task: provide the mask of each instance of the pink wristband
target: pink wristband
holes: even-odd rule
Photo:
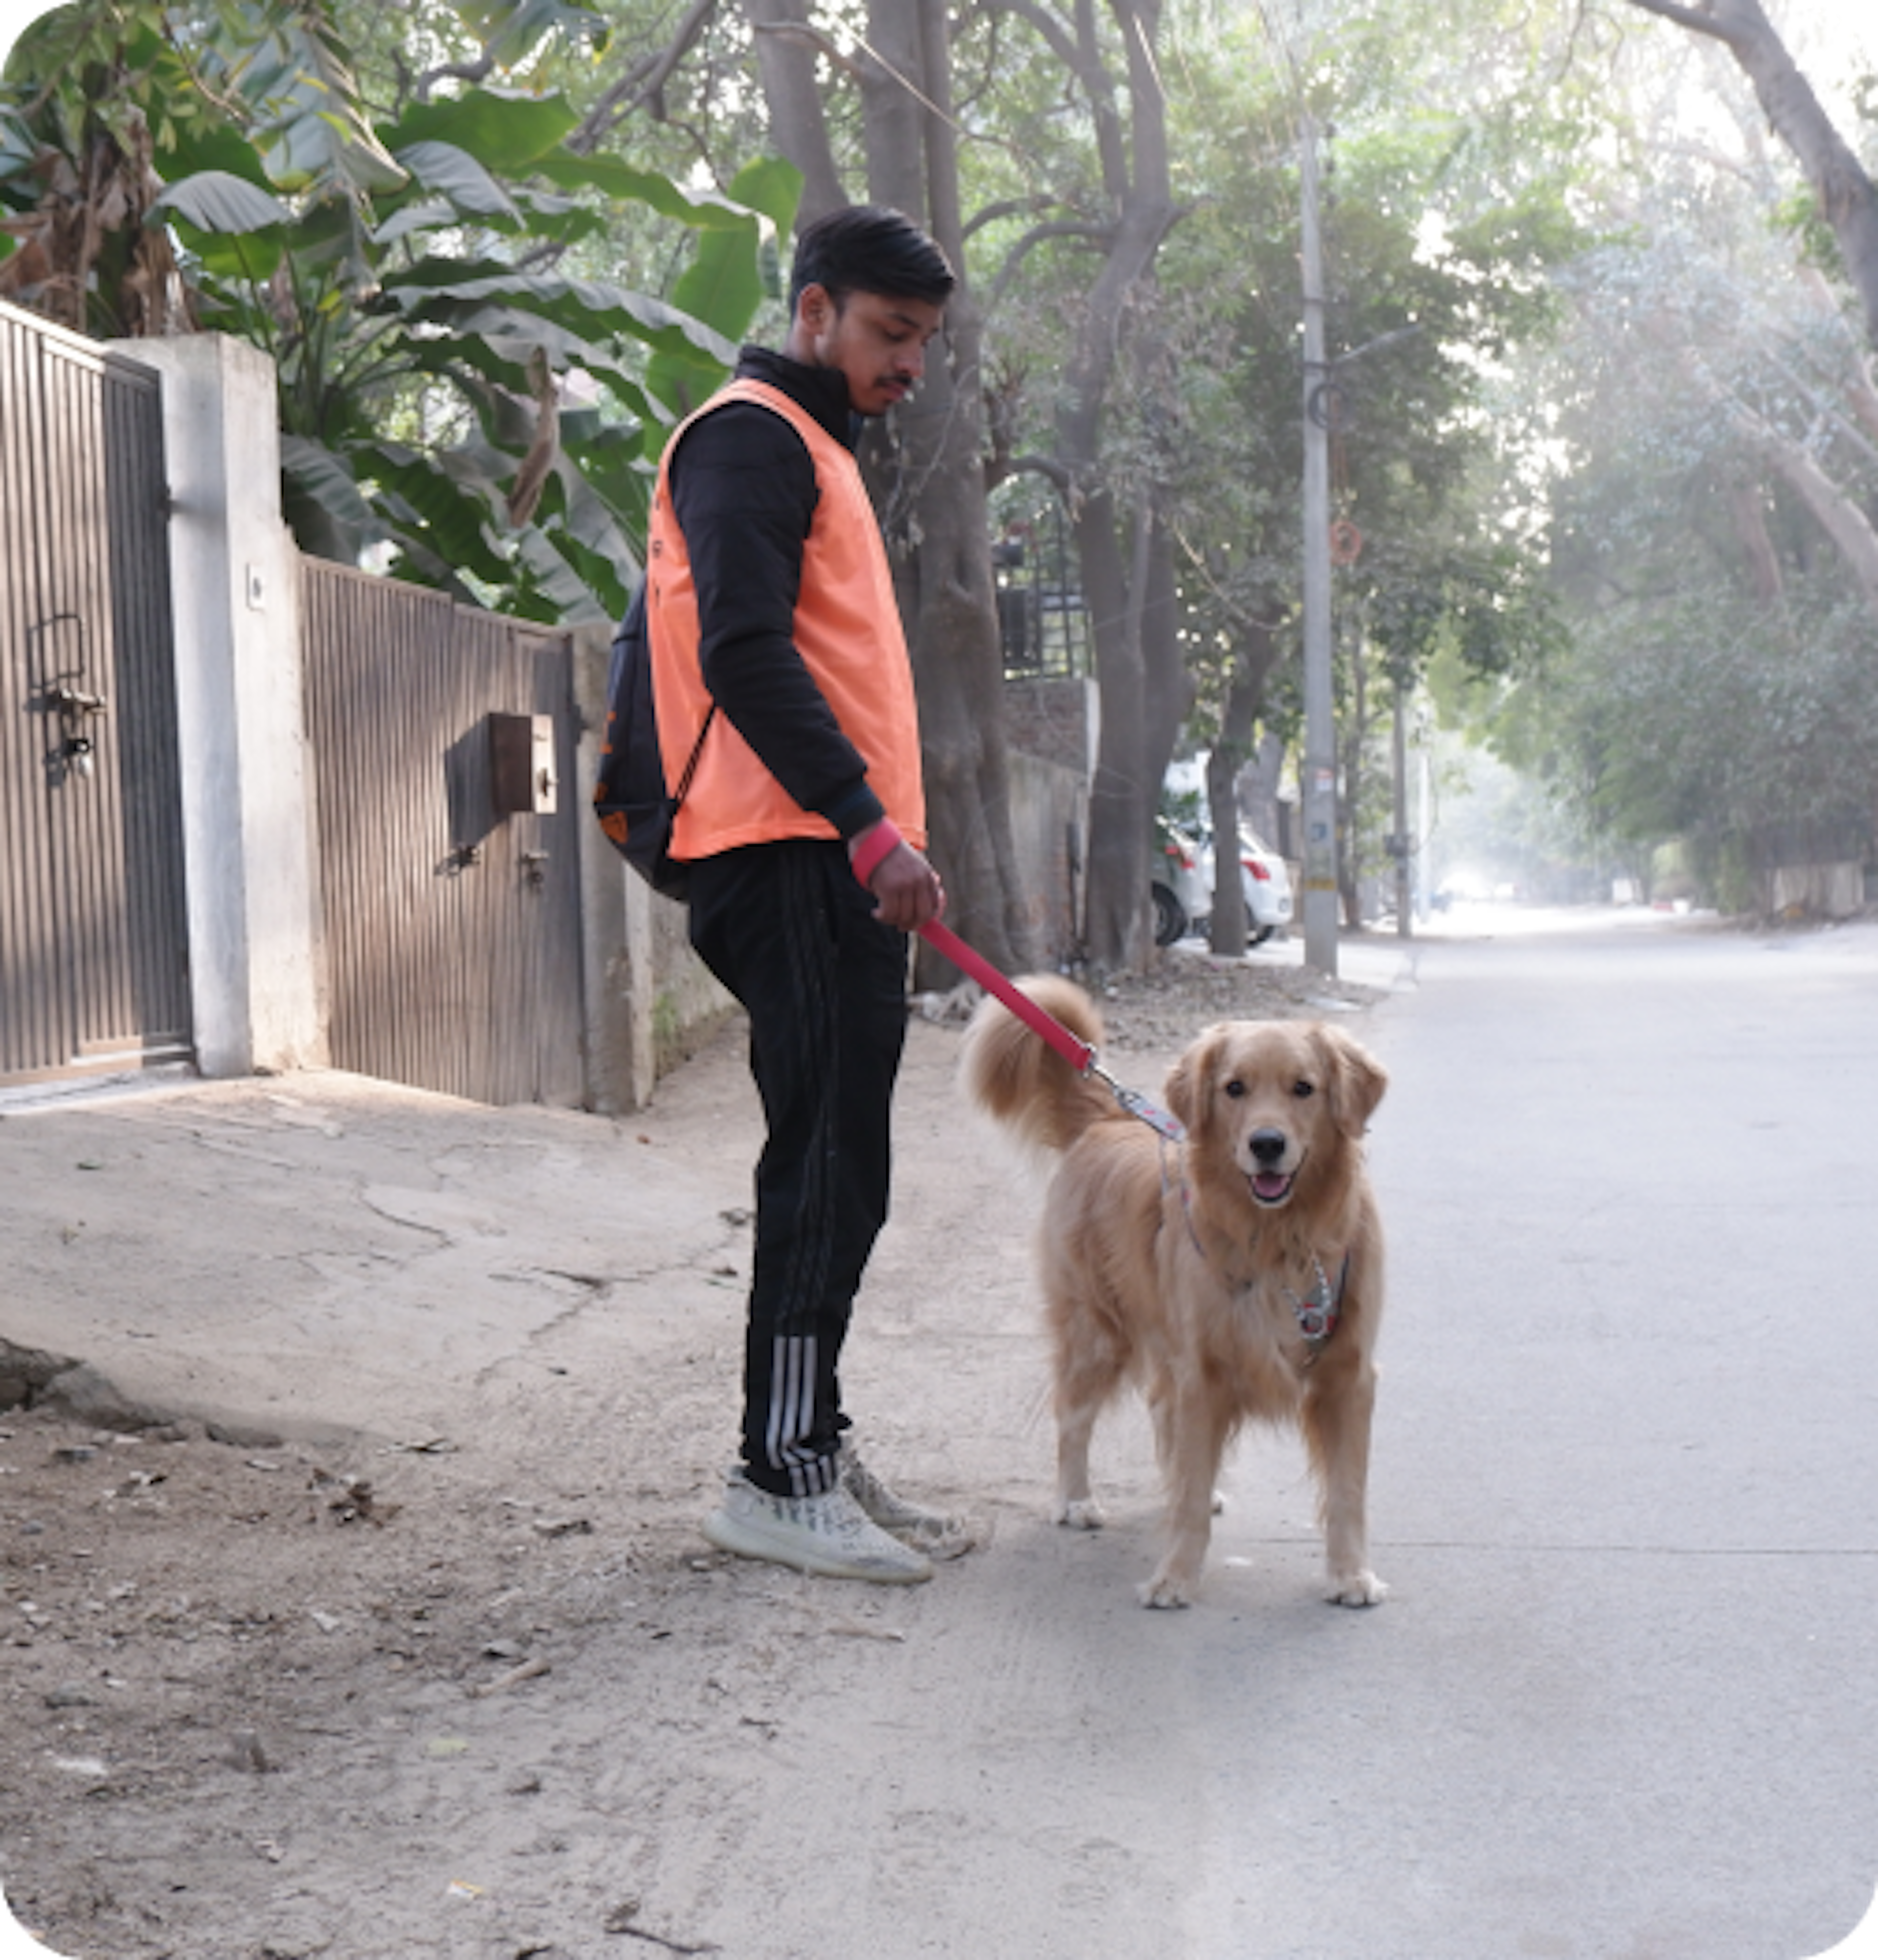
[[[881,863],[903,840],[891,819],[883,818],[867,834],[866,841],[855,853],[850,862],[855,875],[864,887],[869,886],[871,877]]]

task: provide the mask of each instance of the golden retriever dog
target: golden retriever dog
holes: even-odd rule
[[[1379,1603],[1387,1589],[1368,1564],[1366,1495],[1383,1260],[1381,1230],[1360,1141],[1386,1084],[1382,1066],[1337,1026],[1317,1023],[1223,1023],[1202,1032],[1168,1076],[1164,1095],[1187,1134],[1175,1144],[1120,1109],[1106,1087],[1076,1071],[992,998],[985,999],[968,1028],[962,1068],[967,1094],[1028,1143],[1060,1154],[1045,1202],[1039,1248],[1052,1346],[1058,1452],[1057,1522],[1091,1529],[1103,1521],[1090,1489],[1088,1452],[1096,1418],[1128,1382],[1140,1389],[1151,1410],[1166,1495],[1165,1549],[1139,1596],[1149,1607],[1184,1607],[1195,1598],[1208,1542],[1218,1471],[1228,1442],[1248,1420],[1300,1424],[1317,1481],[1331,1601],[1353,1607]],[[1093,1047],[1103,1033],[1095,1004],[1072,982],[1047,975],[1020,981],[1021,989]]]

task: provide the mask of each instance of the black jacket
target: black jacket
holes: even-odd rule
[[[866,762],[843,733],[796,648],[791,634],[804,546],[819,497],[813,466],[802,438],[778,415],[757,405],[734,401],[700,418],[682,438],[669,467],[673,514],[684,535],[699,603],[701,669],[708,691],[764,765],[797,803],[826,818],[844,838],[864,830],[885,813],[865,780]],[[860,423],[851,409],[845,377],[838,371],[807,367],[766,348],[745,348],[736,373],[777,387],[851,448]]]

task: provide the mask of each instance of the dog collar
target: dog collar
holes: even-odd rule
[[[1350,1255],[1347,1252],[1340,1263],[1335,1286],[1331,1284],[1321,1258],[1313,1251],[1310,1255],[1314,1277],[1308,1293],[1302,1295],[1288,1286],[1283,1288],[1306,1349],[1306,1366],[1315,1362],[1335,1332],[1341,1317],[1341,1306],[1348,1274]],[[1199,1239],[1192,1214],[1190,1188],[1183,1167],[1178,1175],[1183,1216],[1190,1241],[1204,1262],[1212,1263]],[[1163,1137],[1161,1163],[1163,1192],[1170,1187],[1167,1141]]]

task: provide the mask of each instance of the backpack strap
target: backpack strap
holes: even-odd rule
[[[688,793],[709,727],[718,711],[718,704],[713,698],[670,803],[671,813],[675,816]]]

